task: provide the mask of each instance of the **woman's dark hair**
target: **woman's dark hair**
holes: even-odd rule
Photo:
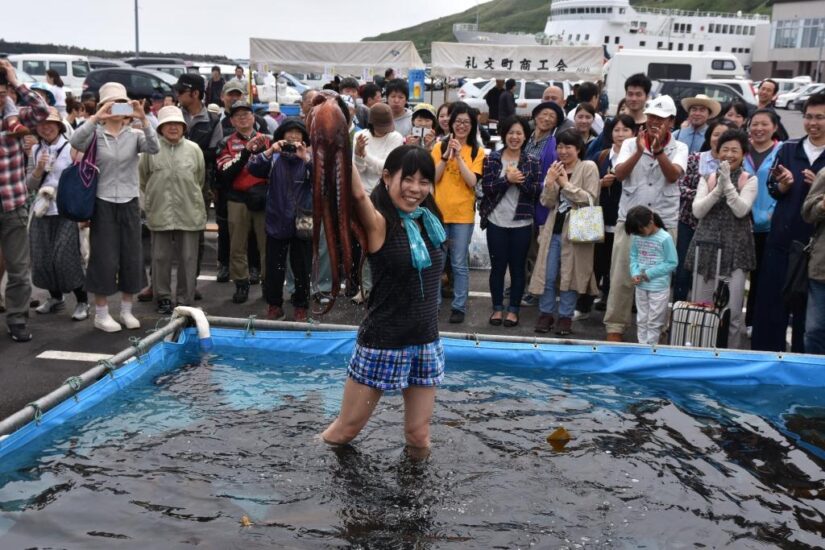
[[[749,111],[747,106],[744,102],[740,101],[733,101],[724,108],[721,112],[722,116],[726,115],[728,111],[732,109],[745,120],[745,125],[749,117]]]
[[[613,146],[613,142],[612,133],[617,123],[620,123],[631,130],[635,137],[638,133],[638,125],[630,115],[624,114],[620,114],[613,118],[606,121],[604,126],[603,137],[603,144],[605,149]]]
[[[585,148],[585,144],[583,138],[578,132],[571,128],[570,128],[555,136],[556,138],[557,146],[562,144],[576,147],[579,157],[583,158]]]
[[[435,165],[430,152],[423,148],[415,145],[403,145],[391,151],[387,157],[383,168],[389,173],[392,178],[400,170],[402,180],[419,172],[423,178],[427,179],[435,186]],[[401,226],[400,219],[397,209],[391,198],[387,187],[388,183],[380,181],[371,193],[370,197],[377,210],[384,216],[387,224],[387,233],[388,237]],[[421,206],[430,210],[441,220],[442,216],[435,202],[434,196],[431,192],[424,200]]]
[[[529,123],[522,117],[513,115],[504,119],[504,120],[500,122],[497,129],[499,136],[501,136],[503,142],[506,141],[506,136],[512,127],[519,124],[523,130],[525,138],[521,148],[523,149],[527,143],[530,132]],[[506,142],[504,144],[506,148]]]
[[[447,102],[442,104],[437,108],[436,113],[436,122],[435,126],[436,136],[440,137],[441,136],[445,135],[438,122],[442,109],[447,109],[448,115],[450,114],[452,107],[452,103]]]
[[[66,110],[68,114],[74,111],[78,111],[82,110],[83,106],[81,102],[76,99],[72,97],[66,97]]]
[[[466,144],[472,146],[472,157],[475,158],[479,147],[477,138],[478,130],[478,126],[477,111],[464,102],[454,102],[450,114],[450,119],[449,124],[450,130],[454,133],[453,126],[458,115],[463,114],[467,114],[470,119],[471,127],[466,139]]]
[[[628,235],[641,235],[642,229],[647,226],[652,222],[661,229],[666,229],[661,217],[648,208],[640,205],[632,208],[627,212],[625,222],[625,230]]]
[[[776,129],[772,136],[771,135],[772,139],[779,139],[778,131],[779,132],[780,121],[779,117],[773,110],[769,109],[758,109],[751,114],[748,123],[748,127],[749,129],[754,117],[758,115],[767,115]]]
[[[45,74],[52,79],[53,85],[60,87],[64,86],[62,79],[56,71],[52,69],[48,69]]]
[[[742,149],[743,153],[746,153],[749,149],[749,140],[747,134],[743,130],[737,129],[728,129],[720,136],[716,146],[716,151],[718,153],[723,143],[734,141],[738,142]]]
[[[617,115],[621,113],[622,109],[625,105],[626,101],[625,98],[623,98],[618,102],[616,111]]]
[[[714,131],[717,127],[721,125],[726,127],[730,130],[731,129],[736,129],[733,123],[727,120],[719,118],[717,118],[708,122],[707,128],[705,132],[705,138],[700,148],[700,152],[708,151],[711,149],[710,142],[711,137]]]
[[[583,110],[587,112],[592,115],[595,119],[596,111],[595,109],[591,104],[587,103],[579,103],[576,108],[576,113],[577,115],[578,111]]]

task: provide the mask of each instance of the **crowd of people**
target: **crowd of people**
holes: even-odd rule
[[[516,116],[512,80],[499,82],[487,99],[500,139],[496,148],[477,110],[462,102],[409,106],[407,82],[390,74],[380,83],[344,78],[332,84],[349,111],[354,170],[369,196],[387,175],[386,160],[403,146],[421,149],[433,159],[432,196],[446,236],[440,295],[450,302],[449,323],[463,323],[467,314],[469,291],[469,249],[478,214],[490,256],[491,326],[517,327],[521,307],[538,307],[535,332],[567,335],[595,309],[604,310],[605,339],[622,342],[635,310],[639,343],[665,342],[669,305],[677,301],[712,302],[718,293],[717,276],[725,282],[730,313],[729,347],[784,351],[788,324],[793,328],[791,350],[822,354],[825,346],[825,244],[820,237],[825,216],[825,95],[813,95],[803,107],[804,136],[791,140],[772,106],[778,86],[769,78],[760,84],[756,108],[741,104],[722,105],[703,95],[680,100],[688,118],[676,127],[677,106],[670,96],[650,97],[651,82],[644,73],[628,77],[616,115],[608,117],[603,95],[594,83],[581,83],[572,102],[559,87],[549,86],[529,117]],[[285,319],[284,292],[290,296],[292,320],[307,321],[312,300],[326,301],[333,269],[322,237],[317,277],[311,280],[312,150],[304,121],[318,90],[303,92],[300,117],[285,117],[276,103],[257,114],[248,100],[243,72],[225,83],[218,71],[205,81],[198,75],[181,75],[175,97],[131,101],[123,85],[107,82],[96,97],[74,98],[59,94],[59,82],[23,86],[9,63],[0,60],[0,99],[3,115],[0,142],[0,249],[7,278],[4,306],[11,338],[29,341],[28,316],[32,283],[50,295],[35,311],[44,315],[65,309],[64,293],[73,293],[76,304],[72,318],[81,322],[93,313],[95,329],[110,332],[141,327],[131,308],[134,300],[153,301],[162,315],[201,298],[196,281],[201,268],[208,208],[213,205],[217,227],[217,282],[234,282],[233,303],[247,302],[251,286],[261,283],[269,319]],[[54,203],[62,172],[93,150],[98,173],[94,215],[80,225],[63,216]],[[782,299],[794,240],[809,245],[808,302]],[[368,262],[346,287],[353,302],[373,304],[374,275]],[[600,205],[603,239],[583,241],[577,233],[586,208]],[[146,230],[150,236],[149,258],[143,258],[141,242]],[[110,297],[120,294],[117,317],[109,312]],[[355,261],[367,253],[355,247]]]

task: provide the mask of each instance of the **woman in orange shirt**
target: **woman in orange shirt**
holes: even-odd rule
[[[477,139],[478,125],[476,111],[464,102],[457,102],[453,106],[450,116],[450,134],[435,144],[432,154],[436,167],[435,199],[438,207],[442,213],[448,240],[450,261],[453,275],[453,288],[454,296],[451,307],[450,323],[460,323],[464,321],[469,290],[469,268],[468,264],[469,248],[475,220],[476,183],[481,179],[485,154]]]

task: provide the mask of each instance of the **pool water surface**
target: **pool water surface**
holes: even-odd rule
[[[813,548],[825,545],[825,490],[822,452],[822,390],[771,386],[725,386],[611,375],[559,374],[547,369],[448,363],[447,383],[439,389],[432,429],[433,448],[429,459],[416,462],[403,450],[403,403],[399,394],[386,394],[366,429],[351,447],[332,449],[316,438],[339,409],[347,357],[229,351],[180,368],[154,370],[126,389],[0,463],[0,548],[48,547],[85,548],[271,547],[452,548]],[[551,448],[545,437],[561,425],[574,437],[561,451]]]

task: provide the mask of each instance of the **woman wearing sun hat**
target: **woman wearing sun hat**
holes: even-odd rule
[[[109,315],[108,296],[120,291],[122,295],[120,321],[129,329],[140,329],[140,323],[132,313],[133,296],[141,290],[143,265],[141,243],[138,169],[139,153],[155,154],[160,150],[157,136],[147,119],[140,101],[130,101],[122,83],[108,82],[99,88],[100,101],[97,112],[71,136],[71,146],[85,153],[96,137],[98,180],[94,212],[90,226],[90,255],[86,278],[86,289],[95,295],[95,328],[107,332],[118,332],[123,327]],[[129,103],[133,109],[130,115],[112,115],[114,103]],[[130,121],[133,117],[142,123],[142,130],[130,128]]]
[[[177,260],[177,289],[175,299],[178,304],[193,305],[196,282],[199,238],[206,225],[206,210],[203,197],[203,188],[205,184],[205,164],[203,154],[198,145],[184,137],[188,128],[180,108],[173,106],[165,106],[158,111],[158,128],[160,149],[157,155],[142,155],[139,164],[140,188],[143,194],[147,226],[151,232],[152,290],[158,305],[157,313],[170,314],[173,308],[171,282],[172,261]]]
[[[64,293],[73,292],[78,303],[72,316],[72,320],[84,320],[88,318],[89,308],[87,294],[83,288],[85,276],[83,270],[78,227],[76,223],[60,215],[55,200],[61,175],[73,163],[72,150],[64,134],[63,122],[56,108],[50,106],[48,118],[36,125],[38,143],[33,147],[28,163],[27,187],[38,194],[33,206],[35,212],[29,232],[32,266],[32,281],[38,287],[49,290],[50,298],[35,309],[38,314],[56,313],[65,307]]]

